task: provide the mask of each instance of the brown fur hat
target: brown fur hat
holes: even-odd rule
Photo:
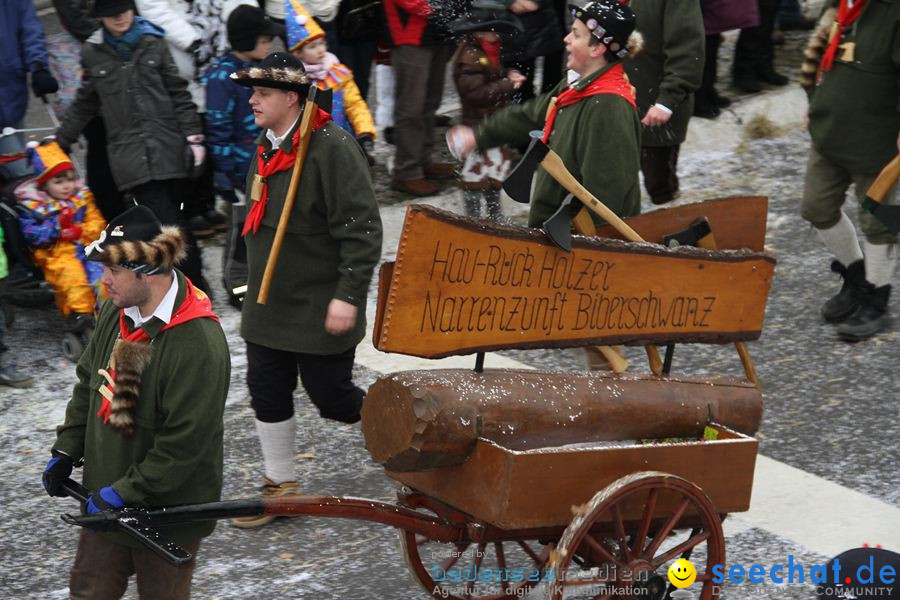
[[[801,86],[805,89],[811,89],[817,84],[819,65],[828,42],[832,26],[835,21],[837,12],[833,7],[824,12],[809,40],[805,50],[799,80]]]
[[[171,226],[163,227],[150,209],[143,206],[137,206],[126,211],[111,221],[101,234],[99,239],[90,244],[85,250],[86,259],[102,262],[108,266],[119,265],[136,272],[150,275],[169,271],[186,257],[187,244],[183,234],[179,228]]]

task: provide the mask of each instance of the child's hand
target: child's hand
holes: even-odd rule
[[[527,77],[519,71],[515,69],[510,69],[507,73],[507,78],[513,85],[513,89],[518,89],[527,81]]]
[[[471,127],[461,125],[457,125],[447,130],[446,137],[448,148],[453,156],[459,160],[464,160],[477,146],[474,133]]]

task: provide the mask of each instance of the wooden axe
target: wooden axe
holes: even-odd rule
[[[299,128],[299,140],[296,157],[288,190],[267,261],[257,299],[257,303],[265,305],[274,272],[286,232],[287,225],[289,221],[308,149],[310,142],[315,114],[318,110],[317,97],[319,91],[316,85],[310,85]]]
[[[882,223],[893,234],[900,232],[900,206],[889,205],[883,204],[886,194],[900,177],[900,155],[898,155],[883,169],[869,188],[862,206]]]
[[[538,165],[542,166],[558,183],[581,202],[574,202],[570,196],[563,202],[569,212],[560,218],[565,221],[565,228],[555,227],[552,236],[547,230],[547,221],[544,225],[544,230],[559,247],[571,251],[571,229],[573,221],[581,232],[589,233],[595,231],[592,219],[585,219],[586,214],[579,213],[582,203],[601,217],[618,231],[626,240],[640,242],[644,241],[634,230],[594,196],[568,171],[560,157],[543,142],[539,136],[540,132],[533,132],[531,142],[527,151],[518,164],[503,183],[503,189],[516,201],[525,203],[529,201],[533,174]],[[651,371],[657,376],[662,372],[662,361],[655,346],[645,345]],[[561,208],[554,216],[565,209]],[[608,352],[601,350],[606,357]],[[561,242],[569,247],[562,246]]]

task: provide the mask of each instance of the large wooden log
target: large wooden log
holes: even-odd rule
[[[362,411],[362,427],[367,447],[374,459],[391,471],[419,471],[462,464],[480,437],[515,451],[587,442],[670,437],[699,437],[707,424],[713,421],[750,436],[758,430],[762,414],[762,394],[750,383],[730,379],[686,378],[658,378],[653,376],[583,372],[554,373],[519,370],[489,370],[479,373],[467,370],[403,371],[380,378],[369,388]]]

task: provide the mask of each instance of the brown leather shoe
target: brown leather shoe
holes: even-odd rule
[[[277,484],[265,476],[262,495],[267,498],[290,496],[302,496],[298,483],[294,481]],[[274,521],[277,517],[270,515],[259,515],[253,516],[239,517],[231,519],[231,525],[237,528],[245,529],[261,527]]]
[[[400,181],[396,180],[392,181],[391,186],[392,189],[416,196],[427,196],[434,195],[438,190],[438,185],[433,182],[423,178],[418,179],[406,180]]]
[[[456,168],[454,164],[450,163],[433,163],[423,168],[425,177],[428,179],[448,179],[454,177],[456,174]]]

